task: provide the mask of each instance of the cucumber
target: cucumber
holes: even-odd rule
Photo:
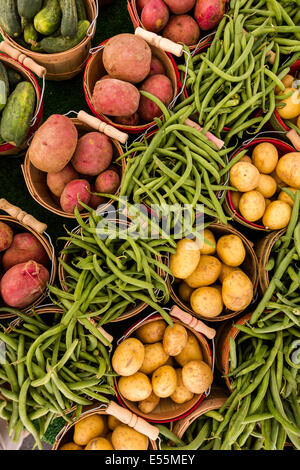
[[[88,30],[90,26],[90,22],[87,20],[78,22],[78,30],[74,38],[68,39],[62,36],[56,37],[50,37],[42,39],[40,44],[43,50],[49,53],[56,53],[63,52],[67,50],[71,49],[80,43],[85,37]]]
[[[4,140],[17,146],[24,144],[29,131],[31,121],[34,113],[36,98],[35,90],[32,84],[27,81],[23,81],[18,84],[13,92],[9,96],[7,104],[3,110],[0,128],[0,135]]]
[[[23,77],[17,72],[13,69],[9,69],[7,72],[9,83],[10,89],[14,89],[17,85],[19,83],[23,80]]]
[[[9,36],[13,37],[17,37],[21,35],[22,31],[21,22],[20,18],[18,14],[15,0],[0,0],[0,26]]]
[[[0,63],[0,112],[1,112],[7,103],[7,101],[9,94],[9,81],[7,71],[5,67],[1,61]]]
[[[24,39],[26,43],[32,45],[36,45],[37,43],[38,37],[38,33],[35,29],[33,23],[29,23],[29,24],[25,26],[24,31]]]
[[[69,39],[74,37],[76,35],[78,28],[78,18],[76,5],[75,0],[59,0],[60,6],[62,12],[61,31],[61,35]]]
[[[17,0],[17,7],[19,15],[24,18],[28,20],[29,20],[33,19],[36,14],[41,10],[43,4],[43,0]]]
[[[40,10],[34,18],[34,26],[37,31],[45,36],[48,36],[54,33],[58,28],[60,26],[62,14],[60,6],[58,0],[46,0],[44,8]]]
[[[5,87],[7,96],[8,97],[10,91],[9,80],[8,73],[6,68],[2,62],[0,62],[0,80],[1,80],[5,83]]]
[[[77,11],[78,21],[86,20],[87,18],[87,16],[84,1],[82,0],[75,0]]]

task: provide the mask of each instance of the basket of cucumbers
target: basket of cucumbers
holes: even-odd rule
[[[33,59],[47,70],[46,79],[58,81],[71,79],[83,69],[88,58],[92,39],[95,32],[95,24],[98,13],[98,2],[93,0],[29,0],[0,0],[0,31],[6,43]]]

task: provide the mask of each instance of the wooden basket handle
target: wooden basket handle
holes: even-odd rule
[[[128,134],[122,132],[110,125],[103,122],[97,118],[88,114],[84,111],[80,111],[77,116],[80,121],[95,129],[113,139],[117,140],[123,144],[125,144],[128,139]]]
[[[207,338],[212,339],[214,338],[216,334],[216,330],[207,326],[207,325],[200,320],[197,319],[188,313],[178,307],[178,306],[174,305],[173,307],[172,305],[170,312],[171,316],[173,316],[177,318],[184,323],[192,328],[196,331],[201,333],[205,335]]]
[[[225,142],[215,136],[211,133],[210,132],[206,132],[205,136],[212,142],[216,145],[219,150],[223,148]],[[193,121],[188,118],[187,118],[184,123],[185,124],[189,126],[194,128],[200,132],[204,129],[200,126],[200,125]]]
[[[159,433],[159,429],[144,420],[133,413],[129,409],[124,408],[112,401],[110,401],[106,409],[106,413],[118,419],[118,420],[139,432],[145,435],[150,439],[154,441],[158,438]]]
[[[291,142],[297,151],[300,151],[300,137],[295,129],[292,129],[286,133],[286,136]]]
[[[100,326],[96,328],[98,329],[98,330],[111,344],[113,341],[113,336],[111,335]],[[89,321],[95,326],[96,326],[96,322],[91,318],[89,318]]]
[[[41,222],[40,222],[31,215],[23,211],[18,207],[11,204],[6,200],[2,198],[1,200],[0,198],[0,209],[4,211],[21,222],[35,230],[36,232],[41,234],[42,233],[47,229],[47,225]]]
[[[29,69],[39,77],[41,78],[45,76],[47,72],[46,68],[41,66],[35,62],[35,61],[16,49],[9,44],[5,41],[1,41],[3,42],[0,42],[0,50],[17,61],[25,66]]]
[[[146,30],[140,27],[135,28],[135,34],[143,39],[150,44],[158,48],[175,55],[175,56],[180,57],[183,55],[183,49],[184,51],[183,45],[178,44],[154,33]]]

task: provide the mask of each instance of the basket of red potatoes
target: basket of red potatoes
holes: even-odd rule
[[[295,191],[300,188],[300,153],[295,151],[293,147],[282,141],[268,138],[269,139],[256,139],[239,150],[232,158],[239,160],[230,168],[230,185],[237,191],[228,191],[225,208],[235,220],[253,229],[266,231],[279,230],[286,227],[289,223],[291,216]]]
[[[35,134],[27,152],[23,168],[23,173],[27,187],[32,197],[45,208],[58,215],[73,219],[76,206],[84,218],[89,214],[79,201],[95,209],[100,205],[103,210],[112,202],[106,198],[100,197],[95,193],[115,194],[119,188],[124,168],[124,160],[120,163],[116,161],[123,152],[120,144],[103,133],[96,131],[77,119],[70,118],[63,115],[52,115],[44,123]]]

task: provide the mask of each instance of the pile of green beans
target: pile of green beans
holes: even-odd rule
[[[113,377],[108,348],[109,344],[107,340],[105,346],[94,333],[93,325],[86,327],[86,322],[82,323],[73,318],[66,312],[39,315],[33,309],[30,315],[22,313],[14,309],[8,310],[19,318],[19,321],[12,323],[9,328],[0,333],[0,341],[6,347],[1,349],[0,374],[0,417],[7,421],[9,434],[13,440],[17,442],[23,429],[27,430],[34,438],[38,448],[43,449],[41,441],[49,426],[55,418],[61,417],[67,422],[71,422],[70,411],[76,406],[76,415],[80,414],[83,406],[92,404],[94,399],[107,404],[114,393]],[[0,310],[7,312],[8,308]]]
[[[171,318],[158,302],[166,303],[170,300],[167,286],[164,280],[165,272],[171,274],[168,267],[162,262],[162,255],[175,252],[175,248],[167,245],[165,239],[155,239],[139,238],[134,236],[135,227],[132,223],[131,229],[125,222],[119,226],[116,234],[114,223],[110,226],[100,227],[99,223],[104,220],[102,216],[97,215],[96,211],[85,205],[89,215],[87,222],[83,220],[78,210],[74,211],[80,228],[77,232],[68,232],[68,236],[60,238],[68,243],[62,251],[59,261],[64,269],[67,292],[55,286],[49,286],[50,293],[53,301],[67,309],[69,314],[75,315],[79,319],[96,318],[99,327],[114,320],[131,308],[135,308],[142,302],[147,304],[159,312],[168,323],[172,324]]]

